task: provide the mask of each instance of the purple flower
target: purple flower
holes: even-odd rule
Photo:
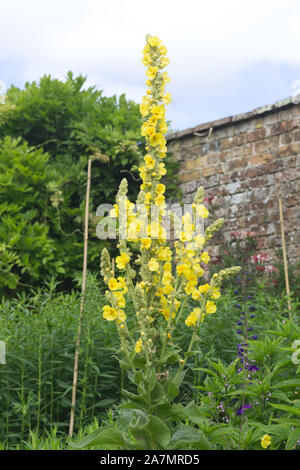
[[[249,404],[245,404],[237,410],[237,415],[243,415],[245,410],[248,409],[252,409],[253,407]]]
[[[240,304],[236,304],[236,305],[237,308],[241,308],[241,305]]]
[[[255,318],[257,316],[255,314],[251,314],[250,317],[251,318]]]
[[[253,331],[255,329],[253,327],[249,327],[247,330],[249,333],[249,331]]]
[[[242,321],[238,321],[237,323],[238,325],[242,325],[244,323]]]
[[[254,306],[250,306],[250,310],[253,311],[257,310],[256,309],[256,307]]]
[[[240,291],[236,290],[235,289],[234,294],[238,294],[239,292]]]
[[[242,334],[244,332],[240,329],[238,330],[237,331],[238,334]]]
[[[256,340],[258,339],[258,335],[256,334],[252,336],[251,339]]]

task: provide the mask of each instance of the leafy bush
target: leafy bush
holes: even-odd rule
[[[105,97],[93,87],[83,89],[86,78],[81,76],[74,78],[70,71],[65,82],[43,76],[39,83],[26,83],[24,91],[12,86],[7,92],[6,103],[0,105],[1,170],[0,191],[1,202],[10,201],[11,207],[2,204],[2,217],[6,218],[6,225],[2,224],[0,239],[1,253],[0,269],[4,272],[0,280],[0,290],[5,286],[11,290],[24,284],[40,284],[45,275],[55,273],[63,283],[63,288],[75,287],[72,280],[82,267],[84,208],[86,185],[86,170],[88,157],[97,156],[93,164],[90,204],[89,267],[97,271],[99,250],[108,244],[115,246],[113,241],[107,242],[96,237],[96,225],[100,218],[96,216],[96,208],[103,203],[113,203],[113,196],[125,173],[129,182],[129,194],[136,196],[138,189],[138,168],[144,143],[140,135],[141,120],[138,105],[122,96]],[[172,183],[170,195],[178,190],[176,183],[177,163],[167,157],[167,165]],[[14,231],[19,240],[14,242],[11,235]],[[6,237],[7,224],[11,226]]]
[[[30,297],[23,294],[12,300],[2,300],[0,307],[0,339],[6,343],[6,364],[0,364],[0,441],[6,440],[10,443],[22,440],[28,436],[29,431],[44,429],[56,426],[60,432],[68,430],[71,403],[75,342],[79,313],[80,300],[78,293],[62,294],[55,294],[56,284],[51,280],[47,290],[32,292]],[[106,408],[118,402],[120,398],[120,389],[121,373],[114,358],[117,341],[115,332],[110,329],[101,317],[100,310],[103,300],[103,294],[99,293],[99,286],[95,279],[90,277],[86,296],[79,366],[78,388],[75,429],[91,422],[94,416],[98,418],[105,413]]]

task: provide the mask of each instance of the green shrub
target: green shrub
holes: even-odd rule
[[[68,430],[71,402],[75,345],[80,305],[80,299],[78,293],[62,294],[55,294],[56,284],[51,280],[47,289],[35,291],[29,297],[23,294],[12,300],[2,300],[0,307],[0,339],[6,343],[6,364],[0,364],[0,441],[7,440],[10,444],[25,439],[30,431],[49,429],[55,425],[61,433]],[[89,278],[83,321],[83,329],[80,353],[75,430],[91,422],[95,415],[98,419],[106,413],[106,408],[118,402],[120,398],[121,373],[114,357],[117,341],[116,334],[102,318],[100,309],[103,302],[103,294],[99,293],[99,285],[95,286],[95,278]]]

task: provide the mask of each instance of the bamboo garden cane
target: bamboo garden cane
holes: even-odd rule
[[[72,437],[73,435],[75,412],[76,399],[77,387],[78,373],[79,355],[80,344],[81,340],[82,322],[84,307],[85,294],[86,286],[87,264],[88,233],[89,202],[90,191],[91,173],[91,167],[93,158],[88,159],[87,185],[86,192],[85,218],[84,239],[83,269],[82,287],[79,320],[77,336],[75,352],[74,363],[73,382],[72,393],[72,397],[70,418],[69,431],[69,436]]]
[[[285,237],[284,228],[283,218],[282,205],[281,197],[278,198],[279,206],[279,213],[280,217],[281,233],[282,246],[283,254],[284,267],[285,277],[286,291],[288,298],[288,307],[289,311],[291,310],[290,295],[290,290],[288,272],[287,258],[286,251]]]

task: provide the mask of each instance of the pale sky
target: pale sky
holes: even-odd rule
[[[125,93],[127,98],[139,103],[146,91],[145,78],[145,68],[141,62],[146,33],[157,35],[168,49],[170,64],[166,69],[172,79],[167,89],[172,95],[173,100],[167,109],[167,119],[172,120],[172,130],[180,130],[219,118],[252,110],[257,107],[272,103],[292,95],[300,83],[300,0],[205,0],[80,0],[0,0],[0,87],[13,85],[23,88],[26,81],[38,81],[45,73],[64,81],[69,70],[87,76],[87,85],[102,90],[105,96]]]

